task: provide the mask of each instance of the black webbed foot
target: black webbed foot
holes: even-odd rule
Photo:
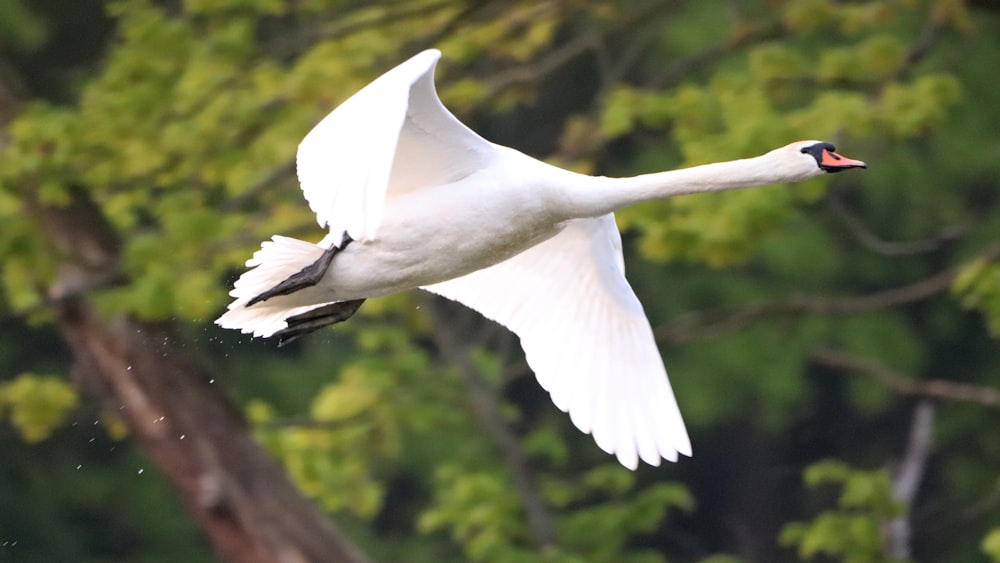
[[[281,347],[305,335],[325,326],[347,320],[360,308],[365,299],[354,300],[332,303],[286,319],[288,326],[272,335],[279,339],[278,347]]]
[[[322,256],[313,263],[287,278],[274,287],[250,299],[244,306],[248,307],[276,296],[290,294],[305,288],[313,286],[319,283],[329,268],[335,255],[346,247],[353,239],[345,232],[340,246],[332,245],[323,252]]]

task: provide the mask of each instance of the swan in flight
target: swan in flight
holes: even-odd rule
[[[641,460],[651,465],[691,454],[691,445],[648,320],[625,277],[621,240],[612,211],[640,202],[679,195],[798,181],[866,164],[837,154],[832,144],[816,141],[796,142],[758,157],[626,178],[593,177],[563,170],[483,139],[456,119],[442,104],[435,91],[433,73],[441,52],[427,49],[384,74],[339,106],[306,135],[297,152],[297,172],[304,195],[328,235],[318,245],[278,235],[263,243],[230,293],[235,299],[216,324],[258,336],[279,338],[279,344],[351,316],[366,299],[417,287],[462,303],[510,329],[519,337],[529,365],[558,408],[569,414],[574,425],[630,470]]]

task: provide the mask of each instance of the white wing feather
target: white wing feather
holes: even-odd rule
[[[620,236],[611,214],[599,218],[571,220],[560,234],[500,264],[449,281],[422,288],[462,303],[509,328],[519,336],[528,363],[559,409],[569,412],[573,424],[586,433],[592,433],[597,444],[608,453],[614,453],[624,466],[635,469],[640,458],[650,465],[659,465],[661,457],[675,462],[679,453],[691,456],[690,442],[650,327],[639,301],[625,279]]]
[[[494,150],[492,145],[461,124],[441,103],[434,88],[433,73],[441,52],[432,49],[422,52],[384,74],[344,102],[311,130],[300,144],[297,155],[297,172],[303,192],[320,225],[328,227],[336,242],[345,231],[355,240],[374,240],[386,198],[400,192],[448,182],[466,175],[487,164]]]

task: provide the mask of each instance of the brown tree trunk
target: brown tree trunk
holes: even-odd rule
[[[88,303],[73,299],[59,305],[59,325],[74,354],[74,378],[84,387],[94,391],[126,421],[134,439],[169,480],[220,556],[229,561],[273,562],[364,561],[362,555],[347,542],[324,516],[294,489],[277,463],[255,442],[245,422],[213,382],[212,374],[178,345],[178,339],[167,329],[124,319],[107,322]]]
[[[85,296],[91,289],[124,281],[118,272],[118,246],[109,225],[84,191],[75,189],[70,205],[56,208],[28,202],[28,209],[40,222],[63,261],[63,268],[51,290],[58,325],[74,355],[73,376],[80,386],[97,396],[126,422],[135,441],[170,482],[219,555],[227,561],[272,563],[287,562],[365,561],[365,557],[339,533],[332,523],[294,488],[276,461],[255,441],[243,417],[219,389],[210,370],[184,346],[169,324],[154,324],[127,318],[105,319]]]

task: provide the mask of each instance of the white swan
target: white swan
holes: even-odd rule
[[[627,468],[636,469],[639,458],[652,466],[691,453],[691,446],[647,318],[624,276],[621,240],[612,213],[616,209],[655,198],[797,181],[866,164],[837,155],[832,145],[815,141],[796,142],[759,157],[627,178],[590,177],[556,168],[509,148],[488,142],[463,125],[442,105],[434,89],[433,72],[441,52],[428,49],[374,80],[321,121],[301,142],[296,160],[303,193],[329,235],[317,245],[278,235],[263,243],[230,294],[235,298],[217,324],[259,336],[277,335],[285,341],[350,316],[364,299],[418,287],[462,303],[518,334],[528,363],[559,409],[569,412],[573,423]]]

